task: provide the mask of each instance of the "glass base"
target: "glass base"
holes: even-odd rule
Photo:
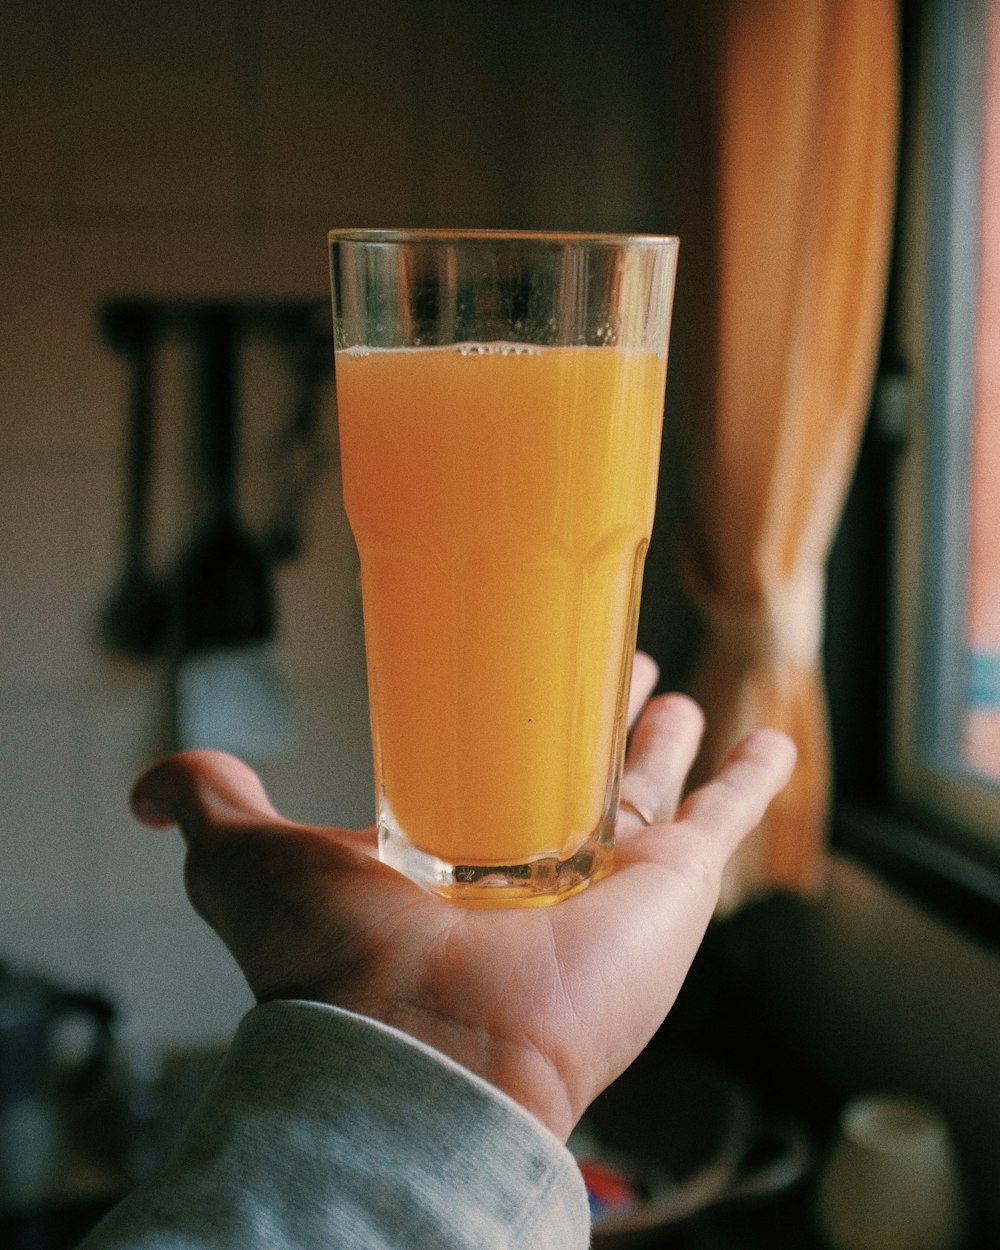
[[[379,813],[378,830],[379,856],[381,860],[426,889],[462,906],[486,908],[546,906],[554,904],[582,890],[591,882],[608,874],[612,869],[614,844],[614,820],[606,818],[592,835],[565,860],[555,854],[544,853],[517,864],[454,864],[424,852],[411,843],[386,806]]]

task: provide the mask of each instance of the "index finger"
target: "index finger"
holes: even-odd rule
[[[684,827],[721,851],[727,859],[748,834],[760,823],[770,803],[789,781],[795,765],[797,753],[794,743],[785,733],[770,729],[757,729],[736,746],[714,778],[690,794],[679,807],[674,827]]]
[[[653,692],[659,679],[659,667],[649,655],[641,651],[636,651],[633,661],[627,716],[627,723],[629,730],[634,725]]]
[[[223,752],[202,750],[184,752],[168,758],[148,769],[134,784],[130,798],[133,813],[145,824],[158,827],[177,825],[188,844],[236,820],[255,819],[269,821],[279,818],[257,774],[240,760]]]

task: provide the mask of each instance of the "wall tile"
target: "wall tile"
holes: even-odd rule
[[[415,180],[413,215],[418,225],[446,227],[516,227],[533,224],[521,215],[522,204],[532,193],[525,186],[525,173],[535,141],[535,131],[557,110],[561,84],[550,72],[560,44],[572,43],[575,58],[583,55],[576,39],[568,33],[562,5],[529,6],[552,13],[556,39],[546,41],[540,70],[525,60],[525,22],[520,12],[501,5],[481,6],[471,21],[465,0],[440,0],[437,4],[413,6],[409,48],[414,68],[409,106],[413,119],[412,140],[402,157]],[[545,154],[556,161],[568,135],[562,145]]]
[[[0,203],[7,207],[30,208],[53,205],[56,198],[56,139],[58,124],[55,89],[57,80],[48,4],[4,4],[0,13],[0,81],[4,84],[5,106],[0,112]],[[25,134],[25,116],[31,119],[30,137]]]
[[[273,804],[287,818],[306,823],[361,828],[373,822],[375,809],[367,697],[363,674],[346,674],[331,663],[326,671],[309,682],[299,681],[293,685],[294,711],[298,740],[296,752],[287,760],[267,761],[258,770]]]
[[[72,419],[67,419],[67,372],[64,347],[71,324],[67,303],[65,256],[60,233],[43,227],[0,226],[0,323],[4,328],[0,341],[0,458],[39,452],[49,453],[78,445]]]
[[[166,1048],[228,1041],[238,1022],[254,1001],[240,971],[218,938],[193,911],[136,914],[131,920],[98,921],[94,927],[97,979],[102,989],[121,1005],[120,1033],[126,1043],[153,1043]]]
[[[117,661],[103,642],[103,616],[123,573],[123,481],[121,468],[86,459],[74,467],[0,464],[0,684],[21,692],[94,690],[106,687],[110,693],[136,685],[134,666]],[[187,476],[176,466],[166,466],[157,479],[154,501],[159,513],[154,522],[156,572],[168,572],[167,554],[174,558],[188,517],[182,515]],[[145,670],[140,666],[138,688]]]
[[[7,690],[3,698],[3,748],[0,752],[0,794],[4,795],[0,822],[3,872],[0,890],[0,907],[7,917],[5,923],[16,927],[28,918],[53,920],[78,908],[85,855],[77,812],[81,799],[76,759],[77,727],[74,705],[67,699]]]
[[[246,237],[238,230],[136,229],[97,228],[66,233],[65,340],[61,345],[73,407],[64,418],[82,450],[121,456],[126,442],[132,374],[128,357],[115,351],[104,339],[98,325],[98,311],[109,299],[132,295],[168,300],[227,297],[255,290]],[[176,332],[169,334],[157,359],[157,452],[176,450],[188,444],[196,364]]]
[[[246,47],[238,0],[217,0],[209,6],[197,0],[177,0],[165,6],[137,5],[126,0],[61,0],[60,39],[64,155],[69,205],[76,210],[150,215],[161,221],[169,214],[181,214],[195,222],[237,215],[242,204],[241,163],[246,143],[243,69]]]
[[[75,642],[74,586],[69,553],[69,536],[73,523],[73,480],[70,470],[27,464],[15,466],[0,460],[0,688],[9,687],[16,691],[60,688],[71,673]]]
[[[128,807],[128,795],[138,774],[168,749],[163,733],[167,702],[160,673],[148,673],[145,681],[121,689],[116,697],[100,696],[80,711],[79,764],[83,792],[86,797],[79,816],[88,853],[80,890],[85,906],[105,918],[131,918],[144,909],[183,911],[188,906],[183,884],[184,845],[176,830],[150,830],[135,820]]]
[[[257,5],[258,75],[256,126],[260,136],[259,168],[253,170],[250,194],[255,208],[269,225],[304,218],[321,230],[340,225],[405,225],[410,215],[413,174],[406,156],[414,126],[420,121],[412,106],[410,81],[419,68],[413,60],[406,6],[376,1],[363,5],[331,5],[321,0],[301,0],[293,10],[265,3]]]
[[[313,298],[326,303],[330,298],[327,232],[337,221],[326,221],[327,211],[323,194],[317,189],[314,203],[317,210],[315,224],[297,227],[284,226],[278,222],[248,231],[246,238],[248,282],[251,287],[278,297]]]

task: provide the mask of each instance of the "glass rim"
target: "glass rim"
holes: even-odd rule
[[[467,242],[535,242],[559,245],[578,245],[615,247],[632,246],[675,248],[679,245],[679,236],[671,234],[637,234],[608,232],[484,229],[466,228],[337,228],[327,231],[328,243],[387,244],[453,244]]]

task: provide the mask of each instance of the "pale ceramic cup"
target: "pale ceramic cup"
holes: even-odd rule
[[[917,1100],[890,1095],[869,1095],[851,1102],[842,1113],[840,1131],[819,1181],[817,1214],[819,1229],[832,1250],[958,1250],[965,1232],[965,1216],[958,1167],[948,1126],[936,1110]]]

